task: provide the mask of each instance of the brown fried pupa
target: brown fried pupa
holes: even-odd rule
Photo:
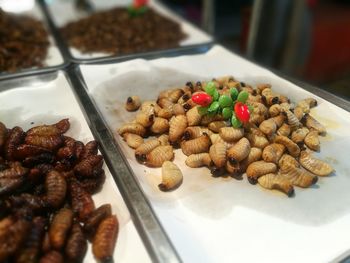
[[[75,222],[72,227],[69,236],[68,236],[65,248],[65,255],[67,258],[69,262],[82,262],[85,255],[87,251],[87,242],[84,236],[84,234],[79,223]]]
[[[48,204],[50,206],[54,208],[58,208],[61,206],[65,199],[67,190],[67,184],[65,179],[60,172],[53,170],[51,170],[47,175],[45,180],[45,184],[46,194],[44,198]]]
[[[64,261],[63,255],[59,252],[55,250],[51,250],[42,256],[39,262],[40,263],[63,263]]]
[[[55,214],[50,225],[48,232],[49,232],[50,244],[52,248],[59,250],[64,247],[68,234],[73,222],[73,211],[67,208],[63,208],[59,210],[57,214]]]

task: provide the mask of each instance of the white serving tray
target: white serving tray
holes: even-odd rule
[[[130,121],[135,115],[125,111],[123,105],[129,95],[139,95],[143,100],[155,99],[160,90],[173,86],[182,85],[189,80],[201,80],[231,74],[240,80],[252,84],[267,82],[272,84],[274,90],[289,96],[293,102],[310,96],[316,98],[319,104],[311,113],[327,127],[328,133],[326,137],[321,137],[321,152],[317,155],[331,163],[336,170],[336,174],[326,178],[320,178],[316,185],[308,189],[296,188],[296,197],[289,198],[279,192],[267,190],[249,184],[246,179],[240,181],[230,178],[212,178],[207,168],[189,168],[184,163],[185,157],[180,150],[176,150],[174,162],[180,166],[184,176],[183,184],[175,191],[166,193],[159,191],[157,186],[160,182],[160,169],[148,168],[139,164],[135,160],[134,153],[119,136],[115,135],[116,139],[157,216],[184,262],[330,262],[350,248],[350,236],[348,232],[350,228],[350,164],[348,157],[350,146],[350,113],[250,62],[228,51],[220,46],[215,46],[205,54],[181,56],[174,58],[162,58],[148,61],[139,59],[117,64],[99,65],[80,65],[81,70],[89,91],[100,112],[113,132],[124,123]]]
[[[37,125],[54,123],[64,118],[69,118],[71,126],[66,135],[70,136],[85,143],[93,139],[92,134],[87,124],[71,89],[64,74],[60,71],[57,75],[50,74],[44,79],[29,78],[17,79],[11,82],[0,82],[0,119],[9,129],[15,126],[19,126],[26,130]],[[128,210],[124,202],[108,168],[104,165],[106,180],[101,191],[93,196],[96,207],[106,203],[110,203],[112,207],[112,212],[117,215],[119,222],[119,233],[114,254],[114,262],[151,262],[147,252],[132,221]],[[92,255],[90,243],[84,262],[96,262]]]
[[[184,33],[187,34],[187,38],[186,38],[180,42],[180,46],[187,46],[199,44],[205,44],[213,41],[212,37],[194,26],[173,12],[158,1],[156,0],[150,0],[149,5],[157,12],[179,23]],[[57,27],[61,27],[69,22],[81,19],[87,15],[84,11],[77,11],[72,0],[54,0],[47,4],[54,22]],[[127,6],[133,1],[129,0],[90,0],[95,9],[96,10],[100,10],[112,8],[118,6]],[[111,54],[94,52],[95,53],[83,53],[75,48],[71,47],[69,49],[74,59],[90,59],[111,56]]]

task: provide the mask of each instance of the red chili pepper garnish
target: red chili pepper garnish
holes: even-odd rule
[[[250,114],[249,109],[247,105],[242,103],[243,102],[237,102],[234,107],[234,110],[237,118],[242,122],[248,122],[250,118]]]
[[[139,8],[148,4],[149,0],[134,0],[132,6],[135,8]]]
[[[200,92],[192,95],[192,101],[197,104],[203,107],[209,106],[210,105],[212,101],[212,97],[206,93],[202,92]]]

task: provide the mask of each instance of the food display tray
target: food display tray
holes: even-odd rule
[[[70,136],[85,143],[94,139],[87,122],[71,87],[63,70],[58,72],[24,77],[0,82],[0,119],[9,128],[19,126],[26,130],[34,126],[54,123],[64,118],[69,118],[71,126],[66,135]],[[93,196],[96,207],[106,203],[110,203],[112,207],[112,212],[117,215],[119,222],[119,232],[117,242],[114,253],[114,258],[115,262],[152,262],[145,246],[137,230],[127,207],[115,183],[112,175],[105,163],[104,166],[106,180],[101,191]],[[83,262],[95,262],[89,245],[88,252]]]
[[[12,73],[6,72],[0,72],[0,79],[10,78],[14,78],[22,76],[30,75],[38,73],[54,71],[62,68],[67,65],[67,61],[65,60],[63,55],[61,54],[61,50],[51,29],[45,15],[42,11],[41,5],[36,1],[26,1],[28,4],[13,3],[13,1],[0,1],[0,7],[5,11],[10,11],[17,14],[23,15],[27,15],[35,18],[43,23],[48,33],[50,45],[49,45],[46,59],[44,61],[44,66],[40,68],[30,68],[22,69]]]
[[[112,55],[104,53],[99,53],[95,52],[91,53],[83,53],[76,49],[68,46],[64,40],[60,37],[60,41],[70,60],[79,63],[94,63],[103,61],[107,58],[118,58],[125,60],[149,54],[153,54],[157,55],[170,50],[180,52],[184,50],[191,49],[202,46],[206,46],[213,42],[213,38],[209,35],[179,16],[165,6],[157,0],[152,0],[148,3],[153,9],[162,15],[180,24],[181,27],[185,34],[187,34],[187,38],[180,42],[180,47],[176,48],[166,49],[159,51],[152,51],[132,54],[118,55]],[[79,10],[75,7],[75,1],[63,0],[54,0],[52,1],[41,1],[48,15],[52,21],[55,28],[57,30],[64,25],[69,22],[77,20],[89,14],[85,11]],[[127,6],[132,2],[129,0],[89,0],[88,2],[93,6],[93,10],[96,11],[102,10],[119,6]]]
[[[110,156],[124,159],[130,170],[123,171],[123,176],[130,176],[138,182],[166,234],[170,239],[181,259],[186,262],[336,262],[339,257],[348,253],[350,240],[347,229],[350,229],[350,164],[347,159],[350,146],[350,122],[349,103],[328,93],[309,86],[298,86],[257,65],[242,58],[216,45],[206,53],[148,60],[136,59],[127,62],[98,65],[82,65],[71,74],[77,80],[76,85],[85,90],[92,100],[104,122],[90,118],[96,129],[106,124],[110,133],[114,135],[115,145],[110,146]],[[258,83],[270,83],[276,92],[287,95],[293,102],[308,97],[317,98],[318,106],[310,111],[312,115],[327,127],[327,135],[321,138],[321,151],[315,155],[330,163],[337,170],[332,176],[320,179],[317,184],[307,189],[296,188],[296,196],[289,198],[277,192],[264,190],[259,185],[251,186],[244,177],[242,181],[231,178],[213,178],[207,168],[189,168],[184,164],[185,158],[180,149],[175,151],[175,162],[181,169],[184,176],[183,183],[176,191],[163,193],[157,187],[161,180],[160,169],[149,168],[136,162],[133,152],[116,132],[117,128],[134,117],[134,113],[125,112],[124,102],[128,96],[137,95],[143,100],[155,99],[160,91],[167,88],[184,85],[187,81],[207,80],[224,75],[232,75],[239,80],[254,85]]]

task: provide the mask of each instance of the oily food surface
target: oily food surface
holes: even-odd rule
[[[61,28],[61,33],[70,46],[74,47],[84,53],[95,52],[102,52],[112,54],[126,54],[178,47],[181,40],[185,38],[185,34],[183,33],[179,24],[164,17],[151,9],[139,16],[132,17],[126,8],[116,8],[109,10],[96,13],[90,16],[68,24]]]
[[[96,141],[91,141],[85,144],[73,138],[64,135],[70,127],[69,119],[64,119],[54,124],[37,126],[25,131],[17,126],[10,129],[0,122],[0,262],[82,262],[87,250],[87,239],[91,241],[93,254],[97,260],[103,261],[112,257],[118,231],[118,220],[112,213],[110,204],[106,204],[96,208],[92,195],[100,191],[105,180],[102,156],[98,154],[98,146]]]
[[[45,59],[47,55],[47,51],[49,46],[48,34],[45,29],[43,23],[33,18],[22,15],[15,15],[7,13],[0,9],[0,72],[6,71],[11,72],[26,68],[37,67],[42,67]]]
[[[208,82],[188,82],[183,86],[172,88],[162,91],[154,101],[142,101],[136,96],[129,97],[125,103],[125,108],[129,111],[136,111],[136,118],[121,126],[117,131],[131,148],[135,148],[135,156],[137,161],[151,167],[163,167],[164,163],[173,160],[175,155],[174,150],[179,147],[187,158],[185,164],[192,168],[207,166],[214,177],[229,176],[240,179],[245,175],[251,184],[258,184],[264,188],[280,190],[289,196],[294,195],[294,187],[301,187],[306,188],[316,184],[319,176],[327,176],[335,170],[327,163],[314,157],[312,152],[321,150],[319,136],[324,136],[326,132],[325,127],[310,115],[310,109],[317,106],[317,101],[312,98],[306,98],[300,101],[292,102],[284,95],[275,93],[270,84],[259,84],[254,87],[236,80],[230,76],[214,79],[209,86],[214,84],[219,94],[219,103],[221,96],[231,96],[233,89],[248,93],[245,103],[250,107],[250,119],[239,128],[233,128],[231,122],[225,120],[223,114],[202,114],[199,106],[192,101],[193,95],[206,90]],[[174,190],[185,179],[177,172],[172,174],[175,179]]]

